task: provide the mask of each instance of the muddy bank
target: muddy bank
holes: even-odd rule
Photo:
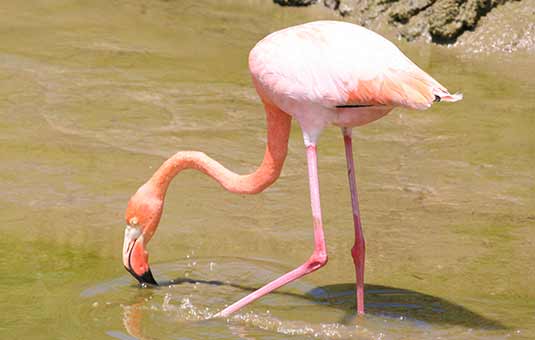
[[[466,32],[479,32],[486,37],[485,31],[491,31],[499,37],[506,36],[509,41],[500,43],[500,48],[512,50],[516,48],[532,49],[534,27],[535,9],[533,3],[529,4],[530,0],[272,0],[282,6],[303,6],[314,5],[327,7],[350,21],[369,27],[394,30],[398,36],[408,40],[423,39],[442,44],[451,44],[462,41]],[[491,15],[501,21],[483,20]],[[487,45],[492,45],[494,41],[487,41]]]

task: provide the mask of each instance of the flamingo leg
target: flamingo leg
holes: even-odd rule
[[[215,315],[215,317],[226,317],[252,302],[288,283],[298,279],[324,266],[327,262],[327,254],[324,236],[321,209],[320,203],[319,184],[317,166],[317,150],[316,145],[310,145],[306,147],[307,157],[311,203],[313,219],[315,247],[312,256],[302,265],[260,288],[231,305]]]
[[[352,132],[350,128],[342,128],[344,138],[345,150],[349,183],[352,205],[355,236],[355,242],[351,252],[352,255],[356,273],[356,299],[357,313],[360,315],[364,314],[364,279],[365,257],[365,242],[360,217],[355,171],[352,147]]]

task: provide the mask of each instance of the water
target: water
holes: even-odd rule
[[[355,131],[357,171],[367,246],[367,316],[355,317],[352,292],[354,275],[350,251],[353,233],[342,140],[338,129],[329,129],[322,135],[319,148],[319,168],[330,263],[325,268],[262,299],[227,320],[208,320],[215,312],[306,260],[313,247],[304,151],[299,130],[295,125],[283,174],[273,187],[256,197],[226,194],[216,183],[193,171],[181,173],[169,192],[161,225],[149,247],[156,279],[175,284],[155,289],[139,289],[121,266],[124,207],[130,195],[174,151],[188,149],[204,151],[241,174],[253,170],[263,155],[265,136],[263,110],[250,83],[246,63],[248,50],[268,32],[294,24],[333,15],[319,8],[282,10],[267,1],[74,1],[11,2],[0,7],[0,193],[0,273],[0,337],[7,339],[310,339],[529,339],[535,337],[534,207],[535,173],[535,69],[532,54],[469,54],[463,46],[448,49],[419,44],[398,44],[412,59],[448,87],[465,93],[465,100],[454,105],[440,104],[425,112],[396,111],[381,120]]]

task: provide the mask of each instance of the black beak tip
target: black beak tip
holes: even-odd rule
[[[154,278],[150,268],[142,275],[138,277],[136,277],[140,283],[141,284],[147,284],[151,285],[158,286],[158,284]]]
[[[130,269],[126,268],[129,273],[137,279],[142,286],[150,285],[153,286],[158,286],[158,284],[154,278],[154,277],[150,269],[150,268],[144,273],[142,275],[138,275],[132,270],[128,270]]]

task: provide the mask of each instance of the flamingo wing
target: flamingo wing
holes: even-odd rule
[[[459,94],[451,95],[447,89],[413,63],[393,44],[379,35],[358,25],[335,21],[319,21],[292,27],[273,33],[258,43],[251,52],[249,59],[250,68],[256,83],[260,85],[262,92],[276,101],[285,98],[289,101],[309,102],[327,107],[400,106],[416,109],[426,109],[435,101],[456,101],[463,97]]]

